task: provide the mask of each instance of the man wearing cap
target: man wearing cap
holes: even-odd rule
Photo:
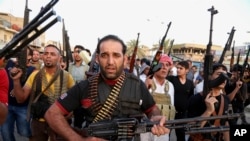
[[[173,84],[166,79],[173,63],[171,58],[167,55],[166,54],[162,54],[159,63],[161,64],[161,68],[159,71],[155,72],[153,78],[151,79],[148,77],[145,82],[146,86],[149,88],[150,85],[150,89],[149,90],[153,97],[157,105],[161,111],[161,114],[165,116],[168,119],[166,120],[170,120],[174,119],[175,114],[174,99],[174,88]],[[158,137],[152,134],[151,134],[148,136],[149,140],[165,141],[169,141],[169,134],[167,134],[163,136]],[[146,140],[144,137],[142,140]]]
[[[139,73],[139,77],[144,83],[146,79],[150,68],[150,66],[148,66],[145,62],[141,67]]]
[[[73,52],[74,62],[69,65],[69,72],[73,77],[73,78],[77,84],[78,83],[83,80],[87,79],[86,73],[89,69],[88,62],[90,60],[86,58],[88,57],[89,59],[89,55],[85,50],[85,48],[81,45],[76,45],[74,48],[74,54]],[[75,127],[82,128],[82,123],[83,125],[84,118],[83,113],[82,115],[83,110],[80,106],[78,109],[74,110],[73,114],[74,114],[73,126]]]

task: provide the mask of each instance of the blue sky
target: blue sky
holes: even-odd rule
[[[57,14],[63,18],[70,37],[70,41],[71,45],[80,44],[93,51],[96,46],[97,39],[108,34],[115,34],[121,37],[126,42],[137,38],[137,33],[140,32],[140,44],[142,44],[150,46],[157,43],[164,34],[167,28],[167,24],[171,21],[172,23],[167,38],[170,39],[175,39],[175,44],[184,43],[194,43],[207,45],[209,38],[210,14],[207,10],[212,6],[220,12],[214,16],[213,29],[213,34],[212,38],[213,44],[224,46],[229,35],[226,33],[230,32],[232,27],[234,26],[236,30],[234,36],[236,46],[245,45],[246,42],[250,42],[250,33],[246,33],[250,30],[250,0],[104,0],[59,0],[59,1],[54,8]],[[25,0],[0,0],[0,11],[12,13],[13,15],[22,17],[23,13]],[[57,41],[61,41],[61,32],[62,24],[58,23],[46,31],[46,39],[51,39]],[[41,7],[46,5],[50,0],[29,0],[29,8],[32,9],[31,18],[37,14]]]

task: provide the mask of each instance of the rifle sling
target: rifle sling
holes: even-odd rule
[[[52,85],[59,75],[60,73],[60,93],[62,90],[62,84],[63,80],[62,82],[63,71],[60,69],[58,69],[55,74],[53,78],[50,80],[48,84],[42,92],[41,87],[41,72],[42,70],[37,73],[34,79],[33,84],[31,90],[32,90],[31,93],[28,106],[27,118],[29,121],[30,117],[31,104],[37,102],[37,101],[44,92]],[[34,100],[35,93],[38,89],[40,92],[35,98]],[[35,91],[35,85],[37,89]],[[35,83],[37,84],[34,84]]]

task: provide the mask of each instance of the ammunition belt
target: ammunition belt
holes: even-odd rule
[[[97,96],[98,94],[97,89],[98,89],[97,87],[99,75],[96,75],[93,79],[90,84],[90,98],[93,103],[93,106],[92,106],[94,114],[96,115],[93,121],[93,123],[109,118],[115,109],[118,103],[118,97],[122,86],[125,79],[125,73],[123,73],[119,78],[118,80],[112,89],[111,92],[105,102],[103,106],[101,106],[101,104],[96,101]]]

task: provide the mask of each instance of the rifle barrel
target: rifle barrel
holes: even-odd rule
[[[23,42],[18,46],[17,46],[15,50],[8,53],[7,54],[6,56],[5,54],[5,58],[7,59],[12,58],[10,57],[17,53],[24,47],[26,46],[31,42],[38,37],[48,29],[51,27],[61,19],[59,15],[58,17],[57,17],[41,29],[26,40]]]
[[[39,30],[37,28],[45,21],[50,17],[53,15],[55,15],[55,13],[52,9],[46,16],[45,14],[60,0],[52,0],[43,8],[41,8],[41,9],[37,16],[36,15],[34,19],[27,24],[26,24],[22,30],[13,37],[11,41],[10,41],[4,46],[0,52],[0,57],[7,56],[6,60],[7,59],[11,57],[11,55],[14,55],[13,52],[16,53],[21,50],[19,48],[23,48],[26,46],[23,46],[19,45],[18,51],[15,51],[16,47],[22,40],[26,39],[31,32],[35,30],[35,31]],[[35,39],[34,37],[39,37],[37,36],[33,36],[33,40],[29,39],[28,38],[29,42],[25,40],[23,44],[22,42],[22,45],[29,43]],[[40,30],[38,34],[36,35],[39,35],[46,30]],[[55,24],[52,22],[47,26],[50,27],[50,24]],[[45,28],[43,29],[47,29],[49,28]]]

